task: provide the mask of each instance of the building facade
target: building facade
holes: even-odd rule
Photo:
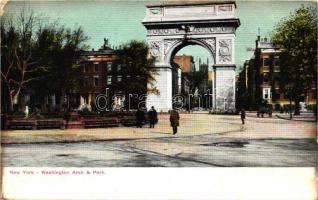
[[[253,57],[251,59],[244,62],[243,68],[239,75],[237,86],[238,96],[237,95],[238,103],[237,101],[238,107],[243,107],[247,109],[258,109],[262,102],[267,102],[267,104],[271,105],[274,110],[281,110],[289,107],[290,103],[294,106],[294,101],[290,102],[289,95],[284,88],[281,88],[280,83],[280,69],[285,66],[280,66],[280,58],[281,50],[275,47],[272,42],[265,38],[261,38],[258,36],[256,41],[256,46]],[[316,104],[316,90],[314,87],[301,97],[301,109],[305,109],[306,106]]]
[[[174,57],[173,62],[177,64],[178,64],[178,67],[179,65],[183,73],[189,73],[195,71],[195,67],[194,60],[192,56],[187,55],[183,54],[185,55],[179,55]]]
[[[80,104],[92,104],[97,95],[103,93],[107,86],[112,84],[115,78],[117,77],[113,77],[112,74],[113,69],[116,70],[117,66],[114,65],[114,61],[117,59],[116,52],[110,49],[108,50],[103,50],[93,51],[95,50],[84,52],[82,54],[82,66],[81,70],[83,77],[82,85],[83,89],[81,92],[81,97]]]
[[[190,73],[195,71],[195,66],[194,61],[192,56],[186,55],[181,55],[179,56],[175,56],[173,60],[173,64],[172,65],[176,66],[181,70],[179,73],[181,72],[180,81],[180,88],[179,93],[184,94],[189,94],[190,92],[190,84],[189,75]]]
[[[108,101],[109,100],[107,108],[110,109],[121,109],[125,107],[125,96],[124,92],[125,88],[121,87],[116,87],[123,83],[129,76],[124,69],[128,67],[126,64],[121,62],[119,56],[120,49],[113,49],[108,46],[107,39],[104,45],[99,50],[95,50],[82,52],[81,56],[82,60],[81,64],[82,80],[82,90],[80,93],[80,105],[86,105],[84,104],[94,105],[91,107],[104,108],[105,106],[105,97],[97,97],[103,95],[109,97]],[[98,102],[95,101],[98,99]]]

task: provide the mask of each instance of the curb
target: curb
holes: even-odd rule
[[[302,122],[318,122],[315,120],[298,120],[287,118],[277,115],[275,115],[276,117],[280,119],[292,121],[296,121],[297,123],[297,121]]]

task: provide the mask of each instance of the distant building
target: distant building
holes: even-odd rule
[[[173,81],[178,80],[178,84],[174,84],[173,82],[173,85],[177,85],[178,90],[174,89],[173,92],[174,90],[173,94],[186,94],[190,93],[190,88],[189,73],[193,72],[195,71],[195,67],[193,57],[188,55],[182,55],[180,56],[175,56],[172,64],[176,70],[179,70],[173,74],[178,74],[173,77]]]
[[[181,69],[183,73],[187,73],[195,71],[195,67],[193,57],[188,55],[183,55],[179,56],[175,56],[173,60],[173,62],[177,64]]]
[[[238,93],[237,101],[238,99],[237,106],[242,107],[254,109],[258,108],[262,101],[266,101],[268,104],[272,105],[273,109],[279,110],[289,105],[289,96],[280,87],[280,68],[284,66],[280,66],[280,58],[281,50],[273,46],[273,43],[266,38],[261,38],[258,36],[256,41],[256,48],[253,56],[250,60],[246,60],[244,63],[243,68],[239,75],[237,83],[237,95]],[[308,94],[303,96],[302,100],[302,104],[316,104],[315,89],[314,87],[312,90],[308,91]]]

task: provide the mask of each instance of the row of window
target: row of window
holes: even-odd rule
[[[266,73],[262,73],[262,77],[260,78],[262,78],[262,82],[268,82],[270,81],[269,78],[270,73],[264,72]],[[272,76],[272,80],[275,81],[279,81],[280,79],[280,74],[278,73],[272,73],[271,76]]]
[[[103,62],[105,63],[104,67],[105,66],[108,72],[112,72],[113,62]],[[99,70],[100,63],[98,62],[94,62],[93,67],[93,72],[98,72]],[[122,69],[122,67],[126,67],[126,64],[124,63],[118,63],[116,66],[116,71],[121,71]],[[89,67],[88,63],[84,63],[83,66],[83,73],[88,72],[88,65]]]
[[[263,88],[263,99],[279,99],[281,96],[281,94],[284,96],[282,96],[284,99],[288,99],[288,95],[284,93],[283,92],[282,94],[279,89],[275,89],[275,90],[272,94],[271,89],[272,88]]]
[[[282,98],[285,99],[289,99],[290,96],[289,95],[287,92],[283,92],[279,90],[281,89],[275,89],[272,93],[271,88],[263,88],[262,97],[264,99],[276,99],[274,100]],[[315,99],[315,95],[313,95],[314,100]]]
[[[113,76],[109,75],[107,76],[106,77],[106,81],[107,85],[108,85],[112,84]],[[99,84],[99,76],[94,76],[93,79],[93,84],[94,86],[98,86]],[[89,79],[88,77],[84,77],[84,79],[83,83],[86,88],[88,85]],[[122,75],[118,75],[117,77],[116,75],[116,82],[122,82],[123,75],[122,77]],[[129,78],[132,77],[128,75],[124,77]],[[139,78],[139,76],[136,77]]]
[[[279,59],[279,57],[274,57],[273,59],[267,58],[263,58],[261,59],[262,65],[263,66],[271,66],[271,63],[273,67],[274,66],[280,66]],[[271,62],[272,60],[272,63]]]

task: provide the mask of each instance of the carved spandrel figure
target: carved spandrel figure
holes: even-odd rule
[[[219,43],[219,61],[222,62],[230,62],[231,60],[231,40],[229,39],[225,39],[227,40],[220,40]]]

